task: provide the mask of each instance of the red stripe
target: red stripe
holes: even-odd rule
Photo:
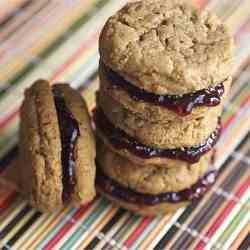
[[[76,51],[62,66],[58,68],[50,79],[50,81],[53,81],[61,75],[65,70],[67,68],[77,59],[78,59],[81,54],[87,49],[91,46],[92,46],[93,42],[97,40],[99,33],[99,31],[98,31],[92,35],[88,41],[79,48]]]
[[[250,28],[250,17],[240,28],[237,32],[236,35],[238,38],[239,39],[240,38],[240,34],[243,33],[248,33]]]
[[[194,1],[196,5],[197,6],[202,9],[204,9],[208,2],[208,0],[196,0]]]
[[[66,233],[76,224],[72,221],[78,220],[81,218],[88,209],[90,206],[90,204],[88,204],[88,205],[80,207],[75,213],[72,217],[73,220],[67,221],[63,226],[54,236],[44,247],[43,250],[48,250],[53,249],[53,248]]]
[[[222,131],[226,130],[228,127],[238,115],[240,111],[244,110],[245,106],[248,106],[248,102],[250,102],[250,95],[246,97],[240,105],[231,117],[227,118],[229,119],[225,121],[222,125]]]
[[[3,128],[4,127],[13,119],[19,114],[19,109],[21,108],[17,108],[17,109],[13,111],[13,112],[9,114],[4,118],[0,120],[0,128]]]
[[[148,217],[144,219],[143,220],[131,234],[127,240],[125,241],[124,246],[129,247],[133,244],[133,243],[140,235],[148,225],[153,219],[152,217]]]
[[[3,200],[0,204],[0,213],[1,213],[6,209],[7,209],[10,204],[15,200],[18,195],[17,192],[12,192],[12,193],[8,195],[6,199]]]
[[[73,64],[73,62],[81,56],[85,50],[86,50],[92,45],[94,40],[98,38],[99,32],[97,32],[86,42],[90,44],[83,44],[83,46],[79,47],[77,51],[60,67],[57,70],[49,79],[51,80],[49,81],[55,81],[67,68]],[[19,108],[14,111],[14,112],[10,114],[5,118],[1,120],[0,121],[0,128],[2,128],[5,126],[19,114],[20,108]]]
[[[211,239],[213,235],[223,223],[223,222],[227,217],[230,213],[237,203],[236,201],[230,200],[222,211],[217,217],[214,222],[210,227],[206,233],[205,236]],[[237,198],[241,198],[250,185],[250,175],[242,184],[235,194],[235,195]],[[204,249],[205,245],[206,244],[202,241],[199,241],[195,248],[193,249],[197,250],[201,250]]]

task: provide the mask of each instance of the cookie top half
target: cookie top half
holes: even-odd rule
[[[100,39],[100,53],[102,62],[134,85],[147,91],[157,94],[181,95],[214,86],[223,81],[231,74],[232,66],[233,40],[226,26],[215,16],[205,11],[199,10],[187,1],[181,0],[146,0],[129,3],[108,20],[103,29]]]

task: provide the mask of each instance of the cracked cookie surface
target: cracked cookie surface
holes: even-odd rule
[[[101,59],[104,63],[130,82],[138,87],[150,92],[160,94],[172,94],[181,95],[185,93],[189,93],[215,85],[224,80],[231,74],[233,41],[227,29],[216,16],[212,15],[205,11],[198,10],[187,1],[181,0],[173,0],[169,1],[161,0],[146,0],[137,2],[129,3],[122,9],[109,19],[103,29],[100,39],[100,49]]]

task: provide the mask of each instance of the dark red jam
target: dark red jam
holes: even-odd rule
[[[153,206],[165,202],[176,203],[184,201],[190,201],[198,199],[202,197],[207,191],[215,181],[217,176],[217,171],[214,170],[209,172],[201,178],[199,179],[197,183],[188,188],[178,192],[169,192],[158,194],[160,195],[145,194],[134,191],[131,189],[123,187],[109,177],[104,174],[100,168],[98,168],[96,183],[103,191],[113,196],[114,197],[127,202],[132,203]]]
[[[207,89],[203,89],[193,93],[190,93],[179,96],[180,95],[160,95],[148,92],[133,85],[111,69],[102,63],[101,66],[104,71],[104,75],[109,83],[114,87],[118,87],[124,89],[128,93],[130,97],[136,101],[140,101],[149,103],[167,108],[173,111],[179,115],[184,116],[189,115],[194,107],[201,106],[206,106],[210,107],[220,105],[221,97],[224,93],[224,86],[223,84],[226,80],[213,87]]]
[[[80,135],[80,132],[77,120],[73,116],[67,107],[65,103],[64,98],[61,92],[57,88],[53,88],[54,99],[57,112],[58,119],[61,139],[62,149],[61,156],[62,168],[63,178],[62,176],[63,188],[63,201],[69,201],[70,197],[74,190],[76,184],[75,169],[75,165],[74,150],[78,136]]]
[[[181,160],[191,163],[195,163],[199,161],[201,156],[211,150],[217,141],[220,133],[219,124],[216,130],[212,133],[205,143],[199,145],[194,147],[187,148],[167,149],[153,148],[149,146],[144,145],[140,143],[120,129],[114,126],[107,118],[103,112],[99,107],[98,109],[94,111],[94,119],[97,127],[107,138],[114,148],[120,150],[125,149],[137,156],[146,159],[159,157],[172,159]]]

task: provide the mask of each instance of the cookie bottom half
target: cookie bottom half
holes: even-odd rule
[[[156,195],[144,194],[140,193],[128,188],[124,188],[112,179],[104,174],[101,169],[98,169],[96,183],[98,191],[106,197],[117,204],[117,205],[134,212],[139,214],[146,215],[163,214],[173,212],[179,208],[185,206],[190,202],[202,198],[214,183],[216,179],[217,173],[216,171],[210,171],[201,178],[193,185],[191,187],[178,192],[171,192],[163,193]]]
[[[97,187],[97,191],[102,195],[112,202],[117,206],[133,212],[136,214],[140,215],[147,216],[162,214],[166,214],[175,212],[179,208],[187,206],[190,202],[186,202],[172,203],[166,203],[153,206],[146,206],[146,205],[130,203],[117,198],[103,191],[102,187],[98,186]]]

